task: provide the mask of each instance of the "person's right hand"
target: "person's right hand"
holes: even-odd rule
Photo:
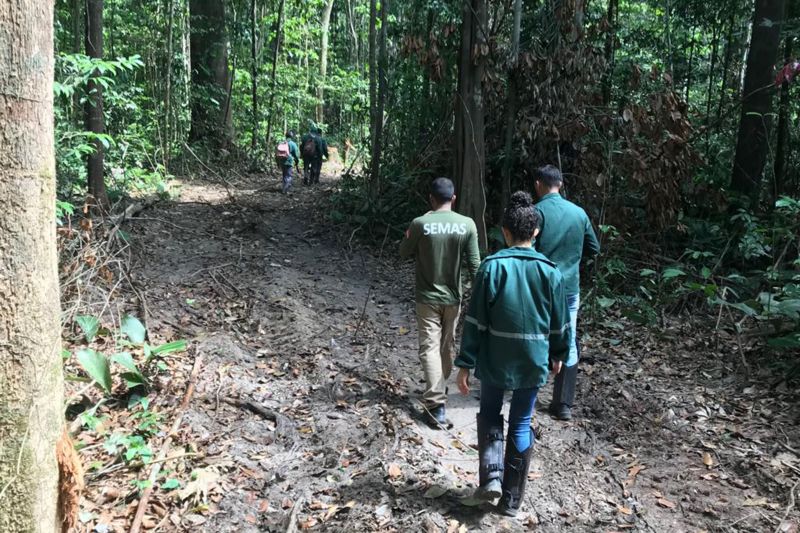
[[[470,391],[469,382],[469,369],[464,368],[460,368],[458,372],[456,381],[460,392],[464,395],[468,395]]]
[[[553,374],[555,375],[559,374],[562,368],[564,362],[556,360],[551,360]]]

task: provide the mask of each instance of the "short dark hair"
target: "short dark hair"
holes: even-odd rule
[[[560,187],[563,183],[563,179],[561,171],[553,165],[548,164],[537,168],[534,174],[535,179],[544,183],[549,187]]]
[[[534,206],[533,199],[529,193],[523,191],[519,191],[512,194],[504,213],[503,218],[503,227],[507,229],[516,241],[526,241],[532,238],[536,229],[540,227],[541,217],[538,211]]]
[[[453,183],[450,179],[443,177],[438,177],[431,184],[430,193],[437,202],[444,203],[451,201],[455,193],[455,188]]]
[[[295,135],[294,131],[290,130],[289,130],[286,135],[287,138],[292,139],[296,136]]]

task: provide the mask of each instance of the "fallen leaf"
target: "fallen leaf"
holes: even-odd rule
[[[194,479],[188,483],[179,493],[179,499],[184,500],[191,498],[196,502],[202,501],[206,503],[209,493],[217,487],[220,474],[211,467],[196,470],[194,473]]]
[[[400,327],[398,330],[398,334],[401,335],[406,335],[408,332],[409,334],[409,329],[404,327]]]
[[[397,464],[392,463],[391,465],[390,463],[388,470],[388,474],[390,478],[394,479],[398,478],[402,476],[402,472],[400,468]]]
[[[703,463],[706,467],[710,468],[712,467],[714,463],[710,453],[708,452],[703,452]]]
[[[633,514],[633,510],[629,508],[624,506],[618,505],[617,510],[623,514],[627,515],[631,515]]]
[[[656,500],[657,504],[665,508],[671,509],[675,509],[677,505],[673,502],[664,498],[660,498]]]
[[[282,500],[281,505],[282,509],[289,509],[293,507],[294,503],[290,498],[287,497]]]
[[[433,499],[438,498],[447,493],[449,489],[440,485],[433,485],[427,489],[423,496],[424,498],[428,498]]]
[[[310,517],[306,520],[297,522],[299,523],[300,529],[304,530],[313,528],[318,522],[315,517]]]
[[[766,498],[762,497],[753,499],[748,498],[744,501],[742,505],[746,507],[752,507],[767,506],[768,502]]]

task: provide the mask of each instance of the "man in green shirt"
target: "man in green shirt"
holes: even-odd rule
[[[416,258],[416,310],[419,340],[419,355],[425,375],[426,385],[423,400],[431,424],[435,427],[443,427],[448,424],[445,413],[446,394],[446,382],[452,370],[455,351],[454,340],[462,296],[462,270],[466,265],[471,281],[480,266],[480,259],[476,226],[473,220],[452,211],[455,194],[453,182],[446,178],[438,178],[431,184],[430,199],[432,210],[412,222],[400,247],[400,256]]]
[[[539,200],[536,205],[541,215],[541,230],[536,243],[536,249],[554,263],[563,275],[569,308],[572,339],[568,358],[562,370],[556,377],[550,411],[555,418],[562,420],[571,420],[571,410],[574,400],[577,377],[577,366],[579,355],[576,332],[580,299],[580,263],[583,255],[597,255],[600,250],[600,245],[588,216],[583,209],[562,197],[560,191],[563,184],[562,174],[557,167],[547,165],[536,169],[534,186]]]

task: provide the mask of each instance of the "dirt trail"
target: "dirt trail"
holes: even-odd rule
[[[713,389],[741,390],[740,383],[717,378],[727,367],[700,345],[693,352],[677,348],[697,334],[686,326],[655,348],[653,339],[634,329],[591,330],[584,337],[586,357],[580,387],[581,407],[572,423],[558,423],[537,412],[535,423],[539,434],[524,515],[513,521],[458,501],[474,487],[477,468],[475,426],[476,399],[460,397],[451,383],[449,413],[456,426],[450,433],[432,430],[419,421],[420,370],[416,353],[411,265],[398,262],[394,242],[387,242],[384,251],[366,249],[331,231],[324,220],[325,202],[335,184],[329,177],[315,190],[300,188],[287,197],[255,175],[231,190],[209,183],[185,182],[179,200],[144,211],[131,229],[137,246],[135,280],[146,289],[149,328],[191,339],[194,355],[204,357],[200,379],[180,436],[180,444],[203,454],[191,467],[201,473],[197,490],[208,489],[208,505],[187,505],[172,515],[162,530],[257,532],[308,529],[331,531],[519,531],[537,527],[541,531],[762,531],[775,529],[783,516],[793,469],[783,468],[785,480],[768,482],[740,466],[757,454],[768,464],[779,447],[764,440],[753,414],[768,407],[757,393],[741,393],[741,402],[750,402],[750,425],[722,421],[725,431],[717,430],[720,413],[735,411],[714,396]],[[791,450],[799,442],[795,419],[785,423],[785,464],[798,468]],[[697,353],[709,359],[701,374]],[[736,459],[727,443],[744,450]],[[540,401],[549,401],[549,386],[540,393]],[[695,407],[708,409],[705,417],[694,414]]]

